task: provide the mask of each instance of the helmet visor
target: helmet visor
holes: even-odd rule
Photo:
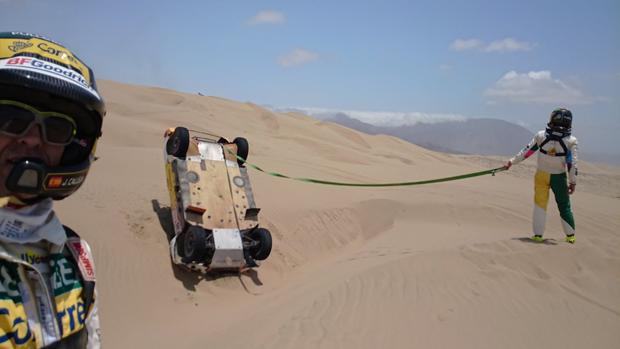
[[[560,108],[553,111],[550,117],[549,126],[556,128],[571,129],[572,125],[572,113],[568,110]]]
[[[77,127],[75,121],[70,117],[64,114],[53,112],[42,112],[33,107],[23,103],[9,100],[0,100],[0,132],[6,135],[17,137],[25,135],[34,124],[41,124],[42,135],[45,142],[55,145],[65,145],[69,144],[77,132]]]
[[[554,114],[551,119],[551,123],[553,126],[567,128],[571,128],[571,119],[561,114]]]

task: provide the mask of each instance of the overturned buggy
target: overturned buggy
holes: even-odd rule
[[[241,158],[246,159],[248,154],[248,141],[243,138],[236,138],[232,143],[225,139],[182,127],[166,130],[164,150],[165,165],[174,233],[170,243],[170,251],[173,262],[193,270],[204,272],[219,270],[241,270],[245,268],[258,266],[259,261],[265,260],[269,256],[272,246],[271,233],[266,229],[259,227],[258,220],[259,210],[256,206],[248,174]]]

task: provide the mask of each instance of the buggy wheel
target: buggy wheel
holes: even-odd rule
[[[250,249],[250,254],[253,259],[258,260],[264,260],[269,257],[272,249],[272,238],[270,233],[267,229],[261,228],[256,228],[249,233],[248,236],[259,244]]]
[[[233,142],[237,147],[237,155],[245,160],[247,160],[247,159],[249,152],[249,144],[247,140],[242,137],[238,137],[233,140]],[[238,159],[237,160],[238,164],[242,167],[245,162],[245,161]]]
[[[166,145],[166,150],[167,154],[183,159],[186,157],[190,141],[190,138],[188,129],[184,127],[177,127],[169,138]]]
[[[199,262],[203,262],[209,253],[209,249],[207,246],[207,232],[199,226],[189,226],[187,230],[179,235],[177,242],[178,253],[181,256],[184,263]]]

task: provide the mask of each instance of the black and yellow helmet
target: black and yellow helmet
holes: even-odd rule
[[[105,112],[105,104],[98,92],[93,72],[84,62],[63,45],[42,36],[19,32],[0,32],[0,99],[31,105],[39,110],[57,112],[71,117],[76,125],[76,133],[71,142],[66,146],[59,166],[49,167],[33,159],[26,159],[16,164],[6,181],[6,186],[11,192],[37,195],[41,198],[49,197],[61,199],[70,195],[78,189],[84,180],[94,158],[94,151],[97,140],[101,135],[102,123]]]

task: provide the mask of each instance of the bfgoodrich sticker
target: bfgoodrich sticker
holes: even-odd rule
[[[56,64],[31,57],[14,57],[8,59],[0,60],[0,69],[17,69],[35,72],[64,80],[78,86],[86,90],[97,97],[100,98],[96,91],[90,87],[85,78],[80,74],[73,70]]]

